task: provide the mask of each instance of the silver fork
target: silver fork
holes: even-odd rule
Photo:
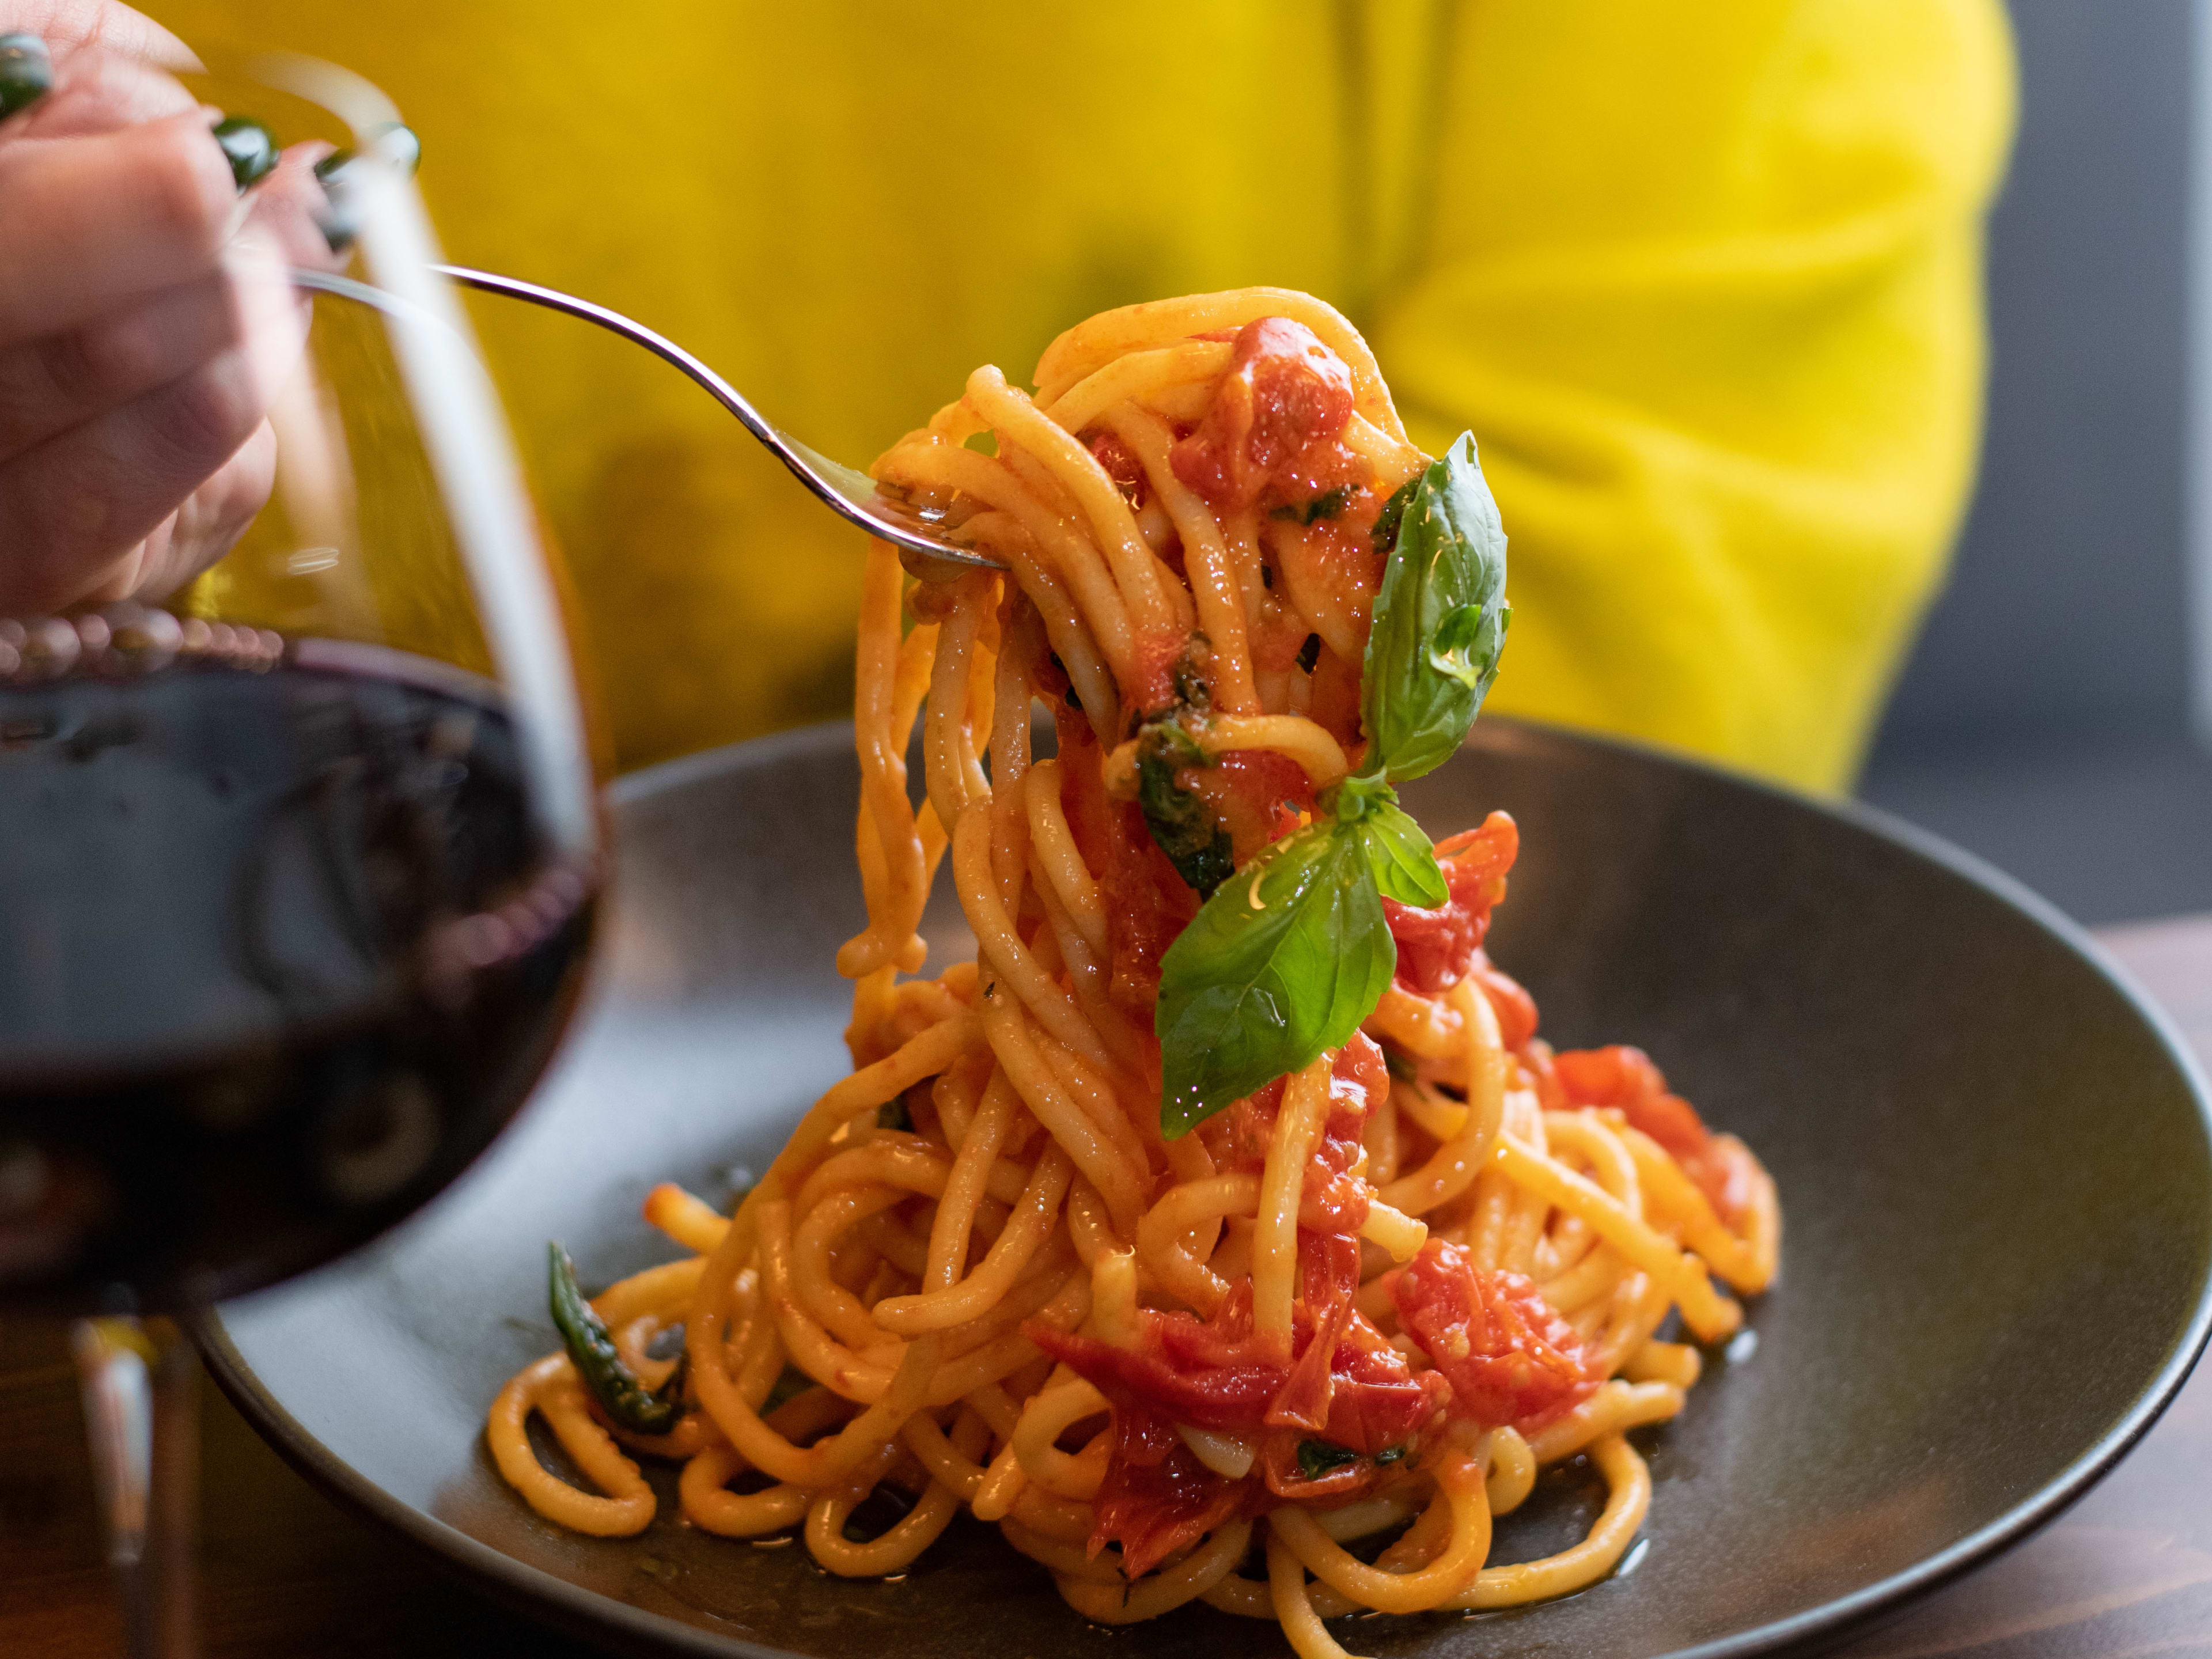
[[[957,574],[944,567],[1006,570],[1006,563],[952,542],[939,520],[883,493],[866,474],[824,456],[767,419],[735,387],[702,360],[656,331],[613,310],[552,289],[506,276],[450,264],[432,267],[465,287],[530,303],[597,325],[648,350],[682,372],[718,400],[821,501],[848,522],[897,546],[909,571],[928,574],[920,565],[939,567],[938,574]]]

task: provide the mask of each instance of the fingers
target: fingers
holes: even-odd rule
[[[0,350],[0,461],[177,378],[238,342],[239,311],[225,276],[219,272],[156,295],[125,310],[64,334]]]
[[[178,378],[240,339],[241,313],[226,274],[220,271],[131,302],[122,310],[61,334],[0,349],[0,462],[88,419]],[[312,167],[331,147],[310,143],[286,152],[277,170],[251,195],[248,223],[290,265],[333,268],[338,264],[319,225],[325,200]]]
[[[82,47],[95,46],[173,69],[189,70],[198,67],[198,60],[176,36],[137,11],[113,0],[15,0],[8,9],[7,28],[35,33],[46,40],[58,59],[64,59]]]
[[[109,132],[132,125],[182,112],[197,107],[195,98],[172,76],[137,58],[111,51],[85,50],[75,53],[59,67],[52,89],[22,113],[9,131],[16,137],[65,137]]]
[[[264,420],[238,453],[124,560],[111,568],[98,589],[84,597],[98,604],[134,597],[155,603],[165,599],[223,556],[248,527],[270,495],[276,472],[277,441],[274,428]]]
[[[0,346],[63,331],[111,313],[133,299],[204,276],[216,269],[226,234],[237,213],[235,189],[227,163],[197,111],[99,137],[54,141],[24,139],[0,146]]]
[[[314,165],[334,150],[329,143],[315,141],[294,145],[283,152],[277,168],[249,193],[248,223],[277,246],[285,260],[293,266],[334,270],[342,269],[345,259],[334,252],[323,228],[330,215],[330,199],[313,171]]]
[[[7,526],[6,558],[0,562],[0,615],[55,609],[76,601],[115,580],[117,562],[132,555],[183,502],[191,502],[260,428],[278,384],[295,367],[305,322],[270,250],[263,247],[257,264],[233,276],[240,311],[233,343],[184,374],[48,439],[0,468],[0,525]],[[217,492],[226,511],[214,515],[203,536],[226,529],[245,497]],[[242,509],[246,519],[259,507],[258,498]]]
[[[295,367],[308,313],[283,276],[283,262],[325,263],[329,249],[317,225],[323,194],[311,171],[321,147],[298,147],[245,205],[239,202],[228,161],[209,131],[213,116],[153,64],[191,68],[193,60],[174,39],[127,9],[99,0],[5,0],[9,23],[46,40],[59,69],[53,88],[0,133],[0,614],[52,610],[103,593],[171,590],[222,555],[265,502],[273,480],[275,439],[265,416],[278,382]]]
[[[116,561],[133,550],[237,453],[258,424],[260,407],[243,350],[233,349],[184,377],[50,441],[0,471],[0,520],[10,525],[9,558],[0,568],[0,614],[24,614],[56,610],[74,603],[112,579]]]

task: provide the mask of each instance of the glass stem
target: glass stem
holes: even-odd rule
[[[71,1334],[95,1480],[122,1609],[130,1659],[197,1659],[192,1598],[198,1463],[195,1403],[198,1358],[190,1344],[168,1321],[104,1318],[81,1322]]]

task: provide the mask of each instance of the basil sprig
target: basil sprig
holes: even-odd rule
[[[1358,827],[1321,818],[1270,845],[1217,890],[1164,957],[1155,1024],[1163,1048],[1162,1132],[1175,1138],[1239,1097],[1309,1063],[1325,1048],[1344,1042],[1379,1000],[1395,968],[1395,953]]]
[[[1376,599],[1363,668],[1362,718],[1370,743],[1369,769],[1394,783],[1421,776],[1449,758],[1463,740],[1495,676],[1511,611],[1503,599],[1506,572],[1505,538],[1497,507],[1483,477],[1472,434],[1464,434],[1443,456],[1398,492],[1378,517],[1375,535],[1391,550]]]
[[[1428,837],[1397,803],[1393,784],[1433,770],[1462,744],[1496,672],[1507,624],[1504,533],[1468,434],[1442,457],[1393,496],[1376,521],[1376,538],[1389,549],[1364,665],[1362,717],[1369,741],[1367,770],[1322,794],[1318,817],[1222,881],[1164,956],[1154,1027],[1163,1047],[1162,1132],[1176,1138],[1221,1109],[1346,1042],[1376,1006],[1396,968],[1396,948],[1380,901],[1435,908],[1450,897]]]
[[[1450,893],[1435,855],[1431,841],[1415,820],[1395,803],[1395,793],[1385,789],[1352,824],[1362,841],[1367,867],[1381,895],[1406,905],[1431,909],[1449,903]],[[1341,792],[1335,804],[1340,816],[1346,804]]]

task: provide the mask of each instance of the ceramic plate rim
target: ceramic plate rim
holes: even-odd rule
[[[503,1604],[570,1631],[605,1636],[631,1646],[690,1655],[794,1659],[789,1651],[691,1626],[609,1597],[501,1552],[389,1493],[321,1443],[268,1391],[230,1340],[217,1308],[191,1322],[210,1373],[232,1403],[289,1466],[345,1507],[398,1534]],[[2191,1315],[2165,1362],[2123,1418],[2057,1475],[1987,1524],[1936,1553],[1863,1588],[1787,1617],[1661,1656],[1657,1659],[1738,1659],[1844,1632],[1927,1594],[2029,1535],[2081,1497],[2137,1443],[2179,1393],[2212,1336],[2212,1268],[2206,1271]],[[2116,991],[2154,1035],[2187,1085],[2208,1145],[2212,1145],[2212,1090],[2172,1020],[2081,927],[2013,877],[1933,834],[1862,803],[1816,798],[1666,747],[1525,719],[1492,716],[1480,729],[1624,754],[1644,763],[1708,778],[1838,820],[1964,878],[2052,935]],[[631,805],[738,764],[812,750],[839,733],[849,745],[850,721],[830,721],[678,757],[619,777],[605,792],[611,805]]]

